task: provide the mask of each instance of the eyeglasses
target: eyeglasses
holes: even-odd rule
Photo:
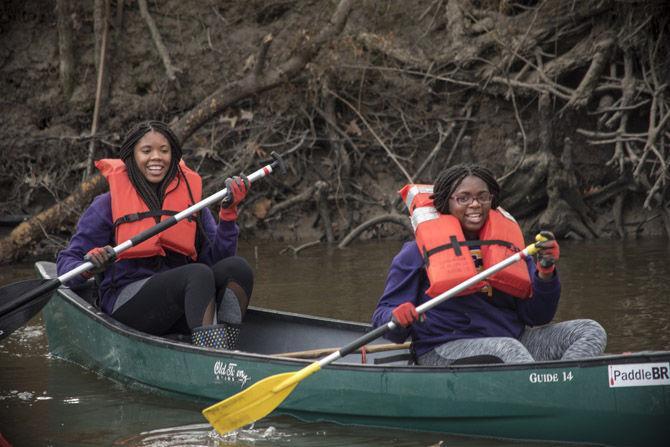
[[[455,200],[457,204],[461,206],[465,206],[469,205],[476,199],[478,203],[483,204],[488,204],[492,201],[494,196],[489,192],[480,192],[477,196],[465,195],[451,196],[451,198]]]

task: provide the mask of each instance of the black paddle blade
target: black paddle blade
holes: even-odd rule
[[[0,339],[4,338],[23,325],[39,312],[47,302],[51,296],[51,291],[58,287],[60,283],[57,279],[47,280],[36,279],[17,282],[4,286],[0,288]]]

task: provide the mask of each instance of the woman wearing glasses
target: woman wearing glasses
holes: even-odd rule
[[[469,362],[528,362],[544,360],[572,359],[597,356],[604,352],[607,337],[603,328],[593,320],[575,320],[549,324],[555,315],[560,295],[560,284],[556,264],[560,255],[559,245],[550,232],[541,232],[548,239],[536,260],[528,258],[502,270],[458,295],[432,308],[419,318],[416,307],[470,278],[478,272],[507,258],[525,247],[521,230],[514,218],[499,206],[500,187],[491,172],[481,165],[460,165],[450,167],[439,175],[434,185],[408,185],[400,191],[410,211],[416,239],[403,245],[391,264],[384,292],[372,317],[373,326],[380,326],[393,319],[399,327],[387,334],[389,340],[400,343],[410,337],[417,364],[439,366]]]

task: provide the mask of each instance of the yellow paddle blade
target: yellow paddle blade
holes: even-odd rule
[[[207,408],[201,412],[218,433],[223,434],[242,427],[264,417],[273,411],[293,390],[301,380],[320,369],[320,365],[316,362],[299,371],[279,374],[271,376],[256,383],[247,389]]]

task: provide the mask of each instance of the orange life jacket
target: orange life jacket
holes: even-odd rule
[[[119,244],[156,225],[156,218],[163,220],[193,205],[186,182],[179,172],[168,186],[163,203],[163,210],[157,214],[152,213],[129,179],[125,163],[119,159],[103,159],[95,162],[96,166],[108,181],[111,195],[112,217],[114,223],[116,243]],[[195,245],[196,225],[195,219],[187,218],[147,240],[121,253],[117,259],[141,258],[166,255],[166,250],[170,250],[197,260],[197,253]],[[180,161],[181,170],[186,178],[195,202],[201,201],[202,181],[200,176]]]
[[[522,231],[512,216],[500,207],[496,210],[490,210],[488,217],[479,234],[479,240],[466,241],[460,223],[457,218],[451,215],[438,213],[431,198],[433,191],[433,185],[408,184],[399,191],[409,210],[418,248],[424,258],[430,286],[426,293],[433,298],[474,276],[477,272],[469,247],[479,245],[483,260],[483,269],[487,269],[519,251],[525,247]],[[530,298],[532,290],[531,282],[525,260],[520,260],[459,294],[465,295],[477,292],[487,285],[518,298]]]

